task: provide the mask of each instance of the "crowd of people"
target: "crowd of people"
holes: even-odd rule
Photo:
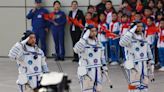
[[[78,2],[76,1],[72,1],[71,4],[71,10],[68,15],[68,16],[60,9],[62,4],[58,1],[54,1],[53,6],[55,11],[51,12],[50,12],[42,6],[42,1],[40,0],[35,0],[35,8],[31,9],[31,10],[27,16],[28,19],[32,19],[32,30],[35,34],[36,35],[37,43],[38,44],[39,39],[41,43],[41,47],[45,55],[47,54],[46,51],[46,32],[48,32],[48,30],[52,30],[53,40],[54,38],[56,56],[56,60],[62,60],[64,61],[65,52],[64,43],[64,33],[66,22],[68,22],[70,26],[70,32],[72,40],[73,46],[78,42],[82,34],[83,26],[85,27],[90,24],[94,24],[98,29],[99,33],[98,38],[106,48],[106,60],[110,61],[111,65],[115,65],[119,63],[121,62],[119,61],[125,61],[125,54],[124,48],[119,45],[119,36],[121,36],[125,34],[129,29],[130,23],[138,21],[140,21],[145,24],[144,25],[144,29],[143,30],[145,34],[144,34],[151,47],[155,60],[160,63],[161,67],[162,67],[161,70],[164,70],[163,57],[162,58],[163,52],[163,25],[161,21],[163,21],[163,13],[164,15],[163,8],[164,10],[163,1],[161,0],[156,0],[158,1],[150,0],[123,0],[118,9],[117,12],[113,6],[112,1],[106,0],[102,0],[99,4],[95,6],[91,5],[88,6],[87,11],[85,14],[82,10],[78,9]],[[109,37],[105,37],[106,33],[102,30],[102,26],[109,31],[112,32],[118,36],[118,38],[116,39],[112,39]],[[79,58],[77,54],[75,52],[73,61],[78,62]],[[71,21],[70,22],[70,18],[75,19]],[[76,25],[80,23],[82,26]],[[47,16],[45,15],[48,14]]]
[[[45,57],[47,54],[46,37],[46,33],[50,30],[52,33],[55,46],[54,45],[56,54],[55,60],[58,61],[59,60],[64,61],[65,53],[64,43],[65,31],[65,26],[67,22],[70,26],[70,32],[72,40],[74,53],[74,57],[73,62],[79,62],[78,72],[77,70],[79,80],[81,85],[81,92],[102,92],[102,83],[105,77],[110,82],[108,71],[108,62],[112,65],[116,65],[122,62],[124,67],[126,74],[127,72],[128,88],[129,92],[148,92],[148,83],[149,79],[154,81],[154,64],[160,65],[159,71],[164,71],[164,11],[163,0],[123,0],[118,10],[116,11],[111,0],[102,0],[97,6],[89,5],[86,13],[82,13],[84,12],[78,8],[78,1],[73,0],[71,3],[71,10],[67,16],[61,9],[61,3],[58,1],[54,1],[53,5],[54,11],[50,12],[42,6],[42,0],[35,0],[35,7],[28,12],[27,19],[31,19],[32,31],[26,31],[20,42],[18,42],[10,49],[9,56],[12,60],[16,60],[18,65],[19,74],[17,83],[19,84],[20,92],[24,92],[24,90],[32,90],[38,92],[35,88],[39,87],[39,82],[41,78],[40,74],[50,72],[45,61]],[[37,46],[40,40],[41,45],[41,49]]]

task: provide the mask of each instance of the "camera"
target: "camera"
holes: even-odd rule
[[[42,78],[40,82],[40,87],[38,88],[38,92],[69,92],[70,88],[69,84],[71,83],[71,80],[68,80],[68,78],[67,74],[55,72],[50,72],[52,73],[47,73],[42,75]]]

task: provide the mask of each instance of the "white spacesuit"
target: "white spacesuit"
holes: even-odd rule
[[[138,26],[136,25],[128,31],[125,35],[121,37],[120,42],[119,42],[121,46],[125,47],[127,51],[126,54],[127,55],[126,58],[128,60],[126,60],[124,65],[127,73],[128,79],[129,84],[128,87],[129,92],[147,92],[148,88],[148,83],[150,75],[152,75],[151,77],[153,78],[153,74],[154,64],[153,56],[149,45],[145,40],[144,35],[143,33],[137,35],[135,31],[139,29],[137,29]],[[142,23],[137,23],[138,25],[142,25]],[[151,72],[148,71],[151,70]]]
[[[104,53],[104,48],[101,43],[102,42],[98,42],[96,39],[92,39],[89,37],[90,33],[91,30],[89,28],[85,33],[83,37],[78,41],[73,49],[74,49],[75,53],[78,53],[79,57],[79,64],[78,71],[77,71],[81,86],[82,92],[101,92],[102,88],[102,84],[103,80],[104,79],[108,76],[107,73],[108,67],[107,69]]]
[[[19,87],[19,91],[22,92],[34,92],[33,88],[34,89],[38,87],[40,83],[41,74],[47,72],[48,72],[48,68],[46,63],[45,61],[45,57],[43,51],[35,45],[36,46],[33,46],[27,45],[28,40],[29,40],[31,35],[35,35],[32,33],[34,32],[26,31],[23,41],[19,42],[16,43],[11,49],[8,56],[13,60],[16,61],[19,74],[18,77],[17,83]]]

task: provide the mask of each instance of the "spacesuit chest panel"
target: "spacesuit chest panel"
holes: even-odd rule
[[[25,73],[28,74],[38,73],[42,72],[41,64],[42,54],[37,52],[33,52],[25,51],[24,54],[24,62],[26,66],[26,69]]]
[[[85,55],[86,62],[87,60],[87,65],[101,65],[101,61],[102,51],[102,47],[98,45],[93,45],[95,46],[91,45],[87,45],[85,48],[85,52],[84,52],[86,56]]]
[[[139,41],[135,40],[133,41],[132,42],[132,48],[133,52],[132,50],[134,57],[134,61],[140,61],[147,60],[148,59],[147,54],[147,47],[148,43],[145,41]]]

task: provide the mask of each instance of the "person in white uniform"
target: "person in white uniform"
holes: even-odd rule
[[[98,41],[96,36],[97,34],[97,30],[93,25],[89,25],[87,28],[87,29],[82,37],[76,44],[73,49],[75,53],[78,53],[79,57],[79,65],[77,73],[78,73],[78,77],[80,82],[82,92],[101,92],[102,90],[102,84],[103,80],[110,77],[106,77],[108,76],[108,70],[105,58],[104,52],[104,48],[102,44]]]
[[[19,88],[19,92],[37,92],[36,88],[41,84],[39,83],[41,79],[41,74],[46,73],[49,71],[47,65],[47,63],[45,61],[45,57],[43,52],[36,44],[36,38],[33,32],[28,30],[24,34],[21,41],[16,43],[11,49],[8,56],[9,56],[11,60],[16,61],[19,74],[18,73],[18,78],[17,83]]]
[[[158,36],[158,40],[157,45],[158,51],[159,63],[161,67],[159,70],[160,71],[164,72],[164,18],[162,18],[160,22],[159,31]]]
[[[124,34],[126,35],[121,36],[121,38],[119,44],[123,47],[125,47],[127,51],[126,53],[127,57],[125,63],[124,62],[124,67],[125,67],[128,78],[128,83],[129,81],[128,88],[128,92],[148,92],[148,84],[149,78],[154,78],[153,75],[154,65],[154,61],[153,56],[151,51],[150,46],[146,41],[145,36],[144,38],[143,27],[143,23],[139,22],[135,22],[131,27],[131,29]]]

